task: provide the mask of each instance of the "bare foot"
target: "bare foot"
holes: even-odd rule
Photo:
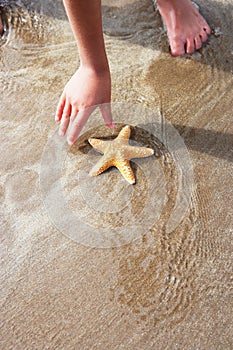
[[[190,0],[157,0],[158,8],[161,15],[167,27],[168,35],[169,43],[170,41],[171,52],[173,56],[180,56],[185,53],[192,54],[196,50],[200,49],[203,43],[207,40],[207,36],[211,33],[211,29],[203,17],[199,13]]]

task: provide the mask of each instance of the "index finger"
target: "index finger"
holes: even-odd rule
[[[105,123],[108,127],[113,128],[115,127],[115,125],[113,121],[113,118],[111,108],[111,104],[109,103],[104,103],[106,104],[101,104],[99,107],[103,118]]]

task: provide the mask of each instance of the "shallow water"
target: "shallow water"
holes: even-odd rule
[[[1,283],[2,287],[1,306],[1,348],[74,349],[232,349],[232,344],[232,155],[233,149],[232,122],[233,52],[232,27],[233,6],[231,1],[200,1],[201,10],[215,33],[201,51],[191,57],[173,58],[169,54],[165,31],[158,13],[149,0],[104,0],[103,5],[103,18],[106,46],[112,73],[113,101],[136,104],[146,111],[153,110],[164,128],[164,134],[170,131],[166,124],[162,124],[163,117],[174,126],[184,141],[192,161],[194,176],[194,190],[189,207],[179,225],[170,234],[165,229],[178,192],[177,172],[174,161],[164,144],[146,138],[141,126],[146,123],[146,114],[139,115],[132,132],[133,139],[144,144],[151,143],[158,153],[154,163],[162,169],[165,181],[166,200],[159,218],[145,234],[127,245],[108,249],[94,249],[73,241],[53,225],[44,204],[39,181],[41,159],[48,139],[56,130],[53,116],[62,88],[78,66],[77,49],[61,1],[40,1],[33,3],[18,1],[6,10],[8,32],[0,48],[1,124],[1,158],[0,174],[1,218]],[[80,156],[88,154],[87,135],[80,152],[78,143],[67,151],[61,174],[64,194],[69,208],[78,215],[79,198],[77,194],[78,183],[75,171]],[[135,164],[134,169],[138,177],[137,191],[132,198],[141,203],[148,192],[140,169]],[[104,186],[105,178],[120,186],[121,191],[129,191],[122,182],[117,171],[110,171],[97,180]],[[100,137],[113,137],[105,127],[93,130]],[[104,199],[113,188],[109,182],[99,193]],[[103,218],[90,217],[97,232]],[[127,113],[118,119],[124,124],[127,120]],[[82,208],[83,215],[91,215],[91,211]],[[137,206],[132,199],[130,203],[137,214]],[[141,166],[148,164],[149,158]],[[161,180],[158,173],[157,183]]]

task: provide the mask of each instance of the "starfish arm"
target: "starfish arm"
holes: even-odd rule
[[[122,175],[130,184],[134,184],[135,183],[135,179],[133,171],[130,165],[130,161],[126,159],[116,159],[114,162],[114,166],[118,168]]]
[[[97,150],[104,153],[103,157],[101,157],[95,166],[91,169],[90,174],[92,176],[96,176],[100,174],[109,168],[113,166],[117,167],[120,172],[125,179],[131,184],[135,184],[135,178],[130,164],[130,160],[134,158],[141,158],[148,157],[154,154],[154,150],[149,148],[144,147],[132,146],[129,143],[130,132],[130,128],[128,125],[123,128],[115,139],[111,141],[102,140],[91,138],[87,141]]]
[[[93,138],[89,138],[88,141],[90,143],[92,147],[101,152],[104,153],[104,152],[106,145],[105,143],[106,141],[101,140]]]
[[[126,126],[122,128],[122,129],[118,135],[116,139],[118,139],[129,140],[130,134],[130,126],[126,125]]]
[[[141,158],[148,157],[154,154],[154,150],[153,149],[144,147],[130,146],[130,148],[128,148],[128,154],[127,154],[130,159],[135,158]]]
[[[91,170],[89,174],[92,176],[96,176],[100,174],[106,170],[110,167],[114,165],[112,160],[108,158],[103,156],[99,160],[94,166]]]

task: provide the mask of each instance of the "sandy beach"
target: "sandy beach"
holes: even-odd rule
[[[0,217],[0,348],[10,350],[80,349],[111,350],[117,349],[148,350],[182,349],[193,350],[229,350],[233,348],[232,257],[232,231],[233,185],[232,176],[233,142],[232,112],[233,108],[233,41],[232,30],[233,4],[231,0],[197,0],[201,12],[206,18],[212,30],[208,42],[195,55],[178,58],[171,57],[165,30],[158,12],[150,0],[104,0],[102,6],[104,35],[112,76],[112,100],[118,128],[111,133],[90,119],[81,140],[69,149],[56,134],[57,126],[54,120],[54,115],[61,92],[79,64],[76,45],[61,1],[39,0],[33,3],[21,1],[6,8],[4,14],[6,33],[0,45],[1,126],[0,189],[1,206]],[[95,161],[96,154],[92,152],[87,140],[92,135],[104,138],[115,135],[128,121],[132,126],[132,139],[155,149],[156,156],[152,160],[146,159],[133,166],[138,182],[133,188],[127,187],[116,170],[109,171],[91,181],[79,168],[88,172],[87,161]],[[90,226],[94,239],[104,227],[115,233],[124,220],[129,227],[129,239],[116,246],[110,243],[106,247],[80,239],[73,239],[69,233],[70,222],[58,210],[58,201],[48,201],[47,193],[55,194],[58,179],[67,205],[67,211]],[[176,166],[181,160],[174,161],[173,154],[162,140],[158,140],[148,126],[148,119],[159,131],[163,125],[163,135],[176,135],[184,166],[187,158],[192,164],[192,192],[188,193],[183,174]],[[169,233],[166,227],[181,187],[184,194],[184,203],[177,216],[177,223]],[[60,151],[47,146],[51,138],[62,145],[61,172],[56,174],[56,160]],[[130,225],[139,217],[145,221],[144,231],[134,229]],[[153,224],[147,227],[145,219],[153,214],[151,207],[156,215]],[[76,230],[85,238],[84,226],[77,224]],[[53,218],[53,213],[62,219],[59,226]],[[153,162],[154,173],[145,172]],[[148,197],[156,206],[147,205],[144,209]],[[130,215],[120,207],[131,209]],[[136,106],[137,112],[134,116],[132,106]],[[108,214],[103,213],[109,207]]]

